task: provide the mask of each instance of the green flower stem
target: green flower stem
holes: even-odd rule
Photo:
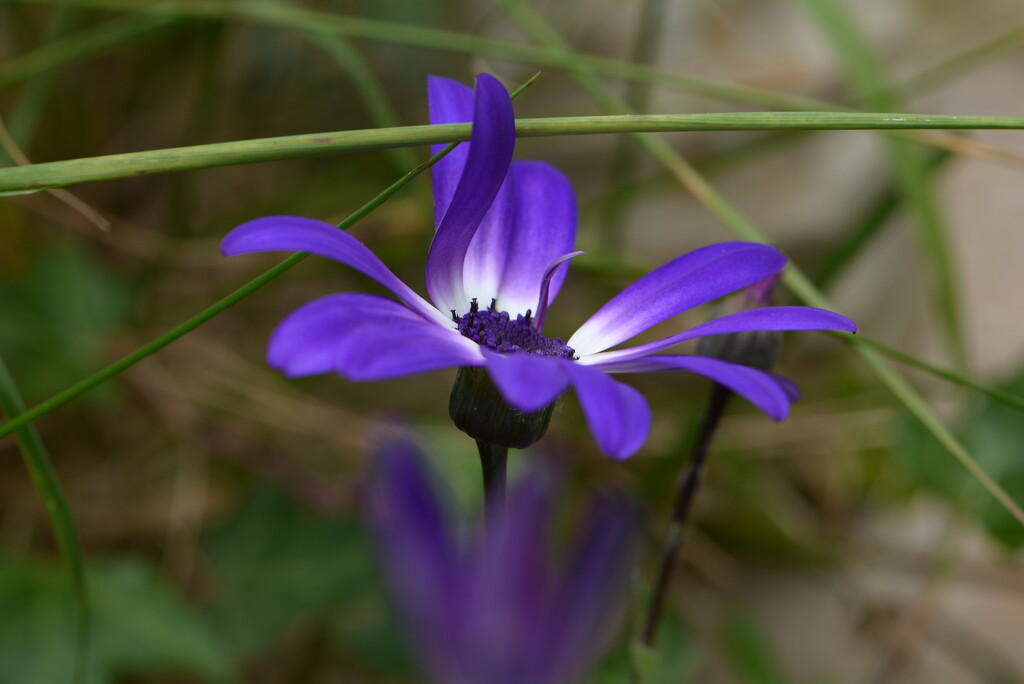
[[[894,395],[979,482],[979,483],[1024,526],[1024,510],[980,466],[913,387],[887,365],[877,351],[859,342],[856,337],[846,336],[846,340],[869,368]],[[632,137],[657,160],[716,217],[736,235],[742,239],[765,243],[769,242],[765,236],[700,174],[691,164],[662,139],[636,132]],[[526,5],[518,0],[497,0],[503,9],[534,39],[556,50],[569,51],[565,41]],[[582,65],[575,70],[574,77],[602,108],[619,113],[629,110],[589,69]],[[831,309],[829,302],[804,273],[791,263],[784,277],[784,282],[806,304],[820,308]]]
[[[174,171],[181,171],[285,159],[464,141],[469,139],[470,124],[461,123],[318,133],[191,146],[50,162],[0,169],[0,194],[18,194],[88,182]],[[1024,129],[1024,117],[828,112],[743,112],[727,113],[658,115],[624,115],[519,119],[516,127],[518,137],[539,137],[626,133],[764,130],[896,130],[949,129]]]
[[[77,532],[67,503],[44,446],[34,426],[23,424],[17,431],[16,439],[33,483],[43,502],[59,547],[69,565],[76,607],[76,628],[74,666],[74,682],[84,682],[87,670],[89,635],[88,599],[82,552]],[[10,421],[24,415],[25,409],[22,399],[4,361],[0,357],[0,406]]]
[[[481,464],[484,492],[485,509],[490,516],[501,507],[505,496],[507,475],[507,462],[508,448],[476,439]]]

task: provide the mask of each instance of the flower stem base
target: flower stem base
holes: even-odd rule
[[[526,413],[512,407],[504,400],[483,368],[461,367],[458,372],[450,397],[449,412],[453,421],[458,428],[479,442],[510,448],[524,448],[538,441],[547,430],[553,410],[553,404],[534,412]]]

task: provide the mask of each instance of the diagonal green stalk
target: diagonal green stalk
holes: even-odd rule
[[[309,254],[299,251],[176,327],[115,362],[30,409],[12,417],[0,427],[0,440],[42,416],[60,407],[96,387],[108,381],[127,369],[204,324],[290,269],[306,258]],[[347,230],[385,202],[400,190],[450,152],[458,143],[452,143],[400,178],[340,223],[338,229]],[[511,93],[511,97],[516,98],[536,80],[537,74]]]
[[[43,502],[59,547],[69,565],[76,608],[76,622],[74,668],[74,682],[85,682],[89,645],[89,617],[87,589],[82,552],[74,522],[65,498],[44,446],[34,426],[24,425],[17,430],[16,440],[36,490]],[[25,407],[21,397],[4,361],[0,357],[0,406],[10,421],[24,415]]]
[[[869,348],[897,361],[917,368],[930,374],[966,388],[985,394],[994,400],[1020,410],[1024,412],[1024,398],[996,387],[992,387],[978,383],[958,373],[923,361],[912,355],[859,334],[857,340],[858,344]],[[828,333],[839,339],[847,339],[839,333]]]
[[[1024,526],[1024,510],[979,465],[912,387],[885,363],[876,350],[858,342],[855,337],[843,337],[872,371],[897,398],[980,483],[998,501]],[[727,201],[710,183],[664,140],[652,135],[634,134],[633,138],[675,175],[680,182],[715,216],[736,235],[744,239],[763,243],[769,241],[753,224]],[[555,49],[569,50],[563,39],[548,26],[541,17],[519,0],[497,0],[499,4],[518,25],[535,40]],[[831,308],[826,298],[796,266],[791,264],[783,280],[805,304],[821,308]],[[602,108],[618,113],[628,109],[587,69],[583,67],[575,72],[575,78]]]
[[[424,145],[469,140],[470,124],[459,123],[305,134],[154,150],[42,163],[0,169],[0,194],[18,194],[88,182],[174,171],[181,171],[276,160]],[[517,119],[516,129],[518,137],[538,137],[627,133],[758,130],[909,130],[932,129],[1024,129],[1024,117],[938,115],[836,112],[757,112],[650,115],[627,114],[622,106],[606,102],[604,106],[620,113],[606,116]],[[656,147],[673,152],[664,142],[657,142]],[[641,143],[653,153],[652,143]],[[659,140],[647,135],[644,140]]]
[[[915,217],[933,274],[932,279],[937,292],[937,302],[942,317],[944,333],[955,367],[963,371],[967,367],[965,343],[963,339],[957,281],[946,225],[943,219],[929,179],[926,159],[922,155],[923,151],[905,140],[890,137],[885,140],[887,153],[901,191]],[[880,111],[901,111],[903,107],[899,97],[888,82],[885,69],[866,40],[848,14],[837,0],[795,0],[808,10],[828,36],[847,72],[847,78],[859,96],[870,108]]]

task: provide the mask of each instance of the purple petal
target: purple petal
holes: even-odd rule
[[[555,259],[573,251],[576,233],[577,215],[576,199],[572,186],[563,173],[546,163],[534,161],[518,161],[513,163],[509,175],[514,222],[507,224],[505,229],[510,232],[498,296],[498,309],[507,311],[514,316],[530,309],[537,313],[541,285],[546,269]],[[554,301],[568,270],[564,267],[556,270],[549,285],[548,302]]]
[[[671,371],[691,372],[702,375],[724,386],[747,399],[774,420],[781,421],[787,417],[791,401],[787,390],[792,391],[793,387],[786,388],[776,378],[775,374],[709,357],[693,356],[659,355],[633,360],[596,364],[601,369],[610,373],[625,373]]]
[[[653,271],[619,293],[583,324],[567,343],[582,356],[605,350],[679,313],[754,283],[781,269],[785,264],[785,256],[773,247],[757,243],[730,242],[707,246],[683,255]]]
[[[335,371],[337,365],[336,359],[340,341],[360,324],[368,320],[425,322],[420,316],[404,306],[384,297],[360,293],[344,293],[326,296],[308,303],[292,312],[280,323],[271,336],[267,354],[269,365],[281,371],[289,377],[302,377]]]
[[[450,367],[484,365],[484,360],[479,346],[460,335],[425,322],[385,320],[376,319],[363,322],[340,341],[336,353],[336,371],[353,381],[375,381],[395,378]]]
[[[514,116],[508,93],[498,81],[489,75],[481,74],[477,79],[471,142],[464,169],[447,210],[439,225],[428,254],[427,267],[427,287],[432,299],[441,310],[463,312],[468,308],[469,301],[463,287],[463,264],[472,239],[507,175],[515,140],[515,127]]]
[[[511,200],[512,186],[507,178],[494,199],[473,237],[463,263],[462,280],[465,296],[469,299],[475,298],[485,306],[499,297],[501,280],[509,253],[509,245],[515,223]]]
[[[638,391],[607,376],[601,370],[576,363],[566,365],[589,426],[602,450],[613,458],[624,459],[636,452],[645,440],[650,428],[651,414],[648,405]]]
[[[428,76],[428,99],[431,125],[472,122],[474,96],[472,88],[453,80],[436,76]],[[439,225],[450,203],[463,171],[469,151],[469,143],[461,143],[432,167],[432,179],[435,213],[435,225]],[[431,153],[436,154],[445,148],[448,144],[436,144],[431,147]]]
[[[538,681],[531,673],[543,670],[532,654],[538,631],[544,628],[543,618],[551,603],[547,541],[555,502],[553,474],[541,469],[531,471],[528,476],[511,487],[501,508],[489,515],[477,538],[467,567],[469,579],[465,588],[460,650],[466,665],[461,681],[472,682],[518,683]]]
[[[244,223],[232,230],[221,243],[222,253],[227,256],[264,251],[303,251],[327,257],[348,265],[373,279],[391,291],[410,308],[428,319],[436,321],[454,329],[454,325],[451,320],[424,300],[396,276],[364,245],[351,235],[328,223],[308,218],[292,216],[272,216],[257,219]]]
[[[798,386],[790,379],[782,375],[769,371],[764,371],[770,378],[777,383],[786,396],[790,403],[795,403],[801,399],[801,392]]]
[[[848,318],[827,310],[798,306],[779,306],[746,310],[713,319],[681,333],[650,343],[633,347],[590,355],[587,362],[607,362],[640,358],[688,340],[706,336],[749,331],[770,330],[779,331],[814,330],[838,330],[856,333],[857,326]]]
[[[489,375],[505,400],[514,407],[525,412],[536,411],[550,404],[568,389],[570,380],[565,368],[570,361],[532,354],[521,353],[513,354],[502,354],[486,350],[484,354]]]
[[[576,527],[578,544],[570,564],[565,568],[556,591],[558,601],[553,605],[549,622],[552,626],[549,647],[556,660],[551,681],[576,681],[587,667],[603,653],[614,636],[615,618],[626,594],[633,562],[640,519],[640,510],[622,494],[606,493],[592,502],[584,524]]]
[[[268,363],[292,378],[333,371],[357,381],[388,379],[447,367],[483,364],[483,358],[477,345],[453,331],[425,320],[399,303],[374,295],[346,293],[327,296],[304,305],[285,318],[272,335],[268,350]]]
[[[449,640],[455,626],[451,608],[459,599],[461,580],[459,553],[439,497],[416,449],[406,442],[390,441],[378,449],[371,487],[369,516],[373,526],[379,554],[398,607],[403,613],[403,622],[420,654],[436,677],[451,672]]]

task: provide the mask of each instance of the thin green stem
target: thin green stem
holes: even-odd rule
[[[154,150],[43,163],[0,169],[0,194],[19,194],[87,182],[266,161],[463,141],[469,138],[470,124],[460,123],[307,134]],[[1024,129],[1024,117],[1008,117],[832,112],[743,112],[731,113],[656,115],[618,114],[607,116],[517,119],[516,129],[518,137],[539,137],[627,133],[761,130],[901,130],[942,129]]]
[[[43,502],[59,547],[69,565],[76,608],[76,628],[74,666],[74,682],[84,682],[87,674],[89,643],[89,617],[87,589],[82,551],[73,519],[58,480],[44,446],[34,426],[23,425],[17,429],[16,440],[36,490]],[[10,421],[19,418],[26,412],[23,401],[4,361],[0,357],[0,406]]]
[[[502,507],[506,491],[508,447],[482,441],[476,440],[480,458],[484,493],[485,509],[489,518]]]
[[[857,342],[899,362],[915,367],[937,377],[984,394],[997,401],[1024,412],[1024,397],[1018,396],[995,387],[991,387],[974,381],[960,374],[923,361],[912,355],[862,335],[857,335]],[[846,339],[840,333],[827,333],[839,339]]]

